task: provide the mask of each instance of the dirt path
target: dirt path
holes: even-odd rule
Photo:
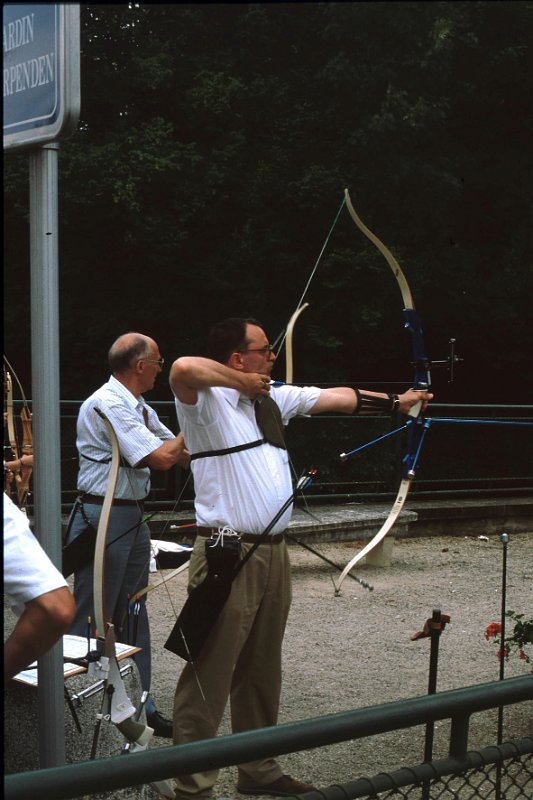
[[[495,646],[484,639],[485,626],[500,619],[503,546],[496,535],[488,541],[472,537],[439,537],[396,540],[390,568],[359,566],[358,575],[375,586],[372,593],[348,578],[343,584],[341,597],[333,596],[332,568],[302,548],[291,545],[294,597],[284,645],[284,680],[280,722],[288,722],[427,694],[430,640],[411,641],[411,635],[421,629],[435,607],[452,617],[439,642],[438,691],[498,680],[499,668]],[[423,761],[424,730],[420,728],[285,756],[280,760],[285,771],[321,787]],[[170,716],[175,683],[183,662],[162,647],[175,619],[171,603],[179,611],[185,596],[184,575],[170,585],[170,598],[163,588],[151,593],[149,604],[152,623],[155,669],[154,692],[161,710]],[[529,614],[533,608],[533,534],[515,534],[508,544],[506,608]],[[510,707],[504,716],[504,739],[533,733],[533,703]],[[473,749],[496,743],[496,712],[475,715],[471,722],[469,746]],[[341,543],[316,546],[330,559],[344,566],[359,544]],[[444,722],[436,725],[434,757],[447,756],[449,725]],[[222,796],[235,795],[235,770],[222,770],[216,793]],[[524,674],[529,668],[515,656],[506,664],[505,677]],[[220,733],[231,732],[226,718]]]

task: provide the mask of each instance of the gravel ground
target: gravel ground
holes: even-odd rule
[[[294,721],[428,694],[430,639],[411,641],[411,635],[420,630],[436,607],[452,619],[440,638],[437,690],[447,690],[497,680],[500,674],[495,645],[484,640],[483,632],[489,623],[501,619],[503,546],[496,535],[488,540],[468,536],[396,539],[391,566],[383,568],[359,564],[355,572],[375,587],[372,593],[346,578],[339,598],[334,596],[332,577],[334,569],[301,547],[291,546],[294,597],[284,644],[284,682],[279,723]],[[283,771],[322,787],[422,762],[425,729],[416,728],[280,757]],[[162,714],[171,715],[175,683],[184,662],[162,647],[185,598],[186,573],[151,594],[149,600],[155,668],[153,691]],[[507,548],[506,608],[529,615],[533,606],[533,534],[513,534]],[[504,717],[504,739],[533,734],[533,702],[507,707]],[[471,721],[469,747],[475,749],[496,743],[497,711],[474,715]],[[315,545],[326,557],[344,566],[360,543]],[[236,769],[222,769],[216,789],[218,796],[235,796]],[[443,721],[435,727],[434,758],[447,756],[449,724]],[[505,677],[525,674],[531,668],[514,655],[505,666]],[[229,719],[225,717],[220,733],[230,733]],[[156,738],[154,746],[166,746],[168,741]]]
[[[383,568],[358,563],[355,574],[375,587],[371,592],[349,578],[344,581],[340,597],[334,596],[332,578],[336,570],[299,546],[291,545],[293,572],[293,602],[284,643],[284,680],[279,722],[284,723],[425,695],[428,690],[430,639],[410,640],[437,608],[452,618],[440,638],[437,691],[499,680],[499,664],[494,643],[485,641],[483,633],[489,623],[501,619],[503,546],[498,538],[454,537],[402,538],[395,541],[391,566]],[[423,760],[425,728],[420,727],[282,756],[279,760],[285,772],[322,787],[417,764]],[[161,713],[171,718],[175,684],[184,662],[163,647],[186,596],[186,572],[149,594],[148,604],[152,628],[154,676],[153,692]],[[507,549],[506,608],[529,616],[533,607],[533,532],[512,534]],[[503,739],[533,735],[533,702],[507,707],[504,714]],[[476,749],[497,743],[497,710],[474,715],[470,724],[469,749]],[[343,566],[364,542],[312,545],[331,560]],[[217,797],[242,797],[235,792],[236,768],[222,769],[216,788]],[[449,725],[445,720],[435,726],[434,758],[445,757],[448,751]],[[532,668],[514,656],[505,665],[505,677],[526,674]],[[170,741],[154,737],[150,747],[167,747]],[[231,733],[226,714],[219,734]],[[154,800],[157,794],[145,786],[145,800]],[[9,612],[5,620],[6,634],[14,619]]]

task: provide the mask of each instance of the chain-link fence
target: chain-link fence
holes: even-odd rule
[[[382,800],[490,800],[531,800],[533,796],[533,738],[527,737],[475,751],[469,752],[464,760],[450,758],[402,769],[392,773],[382,773],[372,778],[364,778],[351,783],[331,787],[320,793],[324,800],[355,800],[359,798],[378,798]]]

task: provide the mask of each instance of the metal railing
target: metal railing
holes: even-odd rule
[[[533,447],[533,405],[473,404],[450,405],[435,403],[431,405],[431,417],[522,423],[528,423],[528,427],[451,424],[432,425],[428,433],[411,495],[424,499],[453,497],[516,496],[533,494],[533,474],[530,454]],[[318,467],[318,474],[306,496],[309,502],[385,501],[395,496],[399,482],[402,458],[406,444],[403,433],[376,444],[344,463],[339,459],[339,454],[376,438],[394,427],[389,418],[336,415],[321,415],[310,419],[294,419],[288,429],[289,452],[296,473],[309,466]],[[75,500],[78,459],[76,447],[76,419],[82,400],[60,401],[61,436],[62,506],[66,514]],[[147,507],[174,508],[179,496],[182,510],[192,508],[193,495],[190,483],[184,487],[187,473],[178,467],[165,472],[152,471],[152,490]],[[173,431],[178,431],[174,402],[155,400],[152,404],[164,423]]]
[[[533,699],[533,674],[301,721],[268,728],[167,747],[110,758],[5,776],[5,800],[28,800],[35,797],[47,797],[62,800],[165,780],[177,775],[230,766],[260,758],[287,754],[449,719],[451,723],[449,754],[447,758],[384,774],[322,789],[299,797],[305,800],[346,800],[363,797],[377,797],[380,792],[388,792],[387,797],[415,797],[415,790],[424,792],[423,798],[476,797],[515,800],[531,800],[533,737],[526,737],[477,752],[468,752],[469,721],[472,714]],[[499,773],[488,781],[488,765],[495,765]],[[469,795],[456,790],[456,785],[469,787]],[[395,794],[404,787],[409,794]],[[439,793],[430,794],[434,785]],[[494,787],[487,793],[489,782]]]

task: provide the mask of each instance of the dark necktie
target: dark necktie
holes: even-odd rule
[[[256,421],[266,441],[279,448],[286,449],[282,419],[280,409],[274,400],[269,396],[265,396],[254,402]]]
[[[144,422],[146,427],[148,427],[148,412],[146,408],[144,406],[143,408],[143,412],[142,410]]]

